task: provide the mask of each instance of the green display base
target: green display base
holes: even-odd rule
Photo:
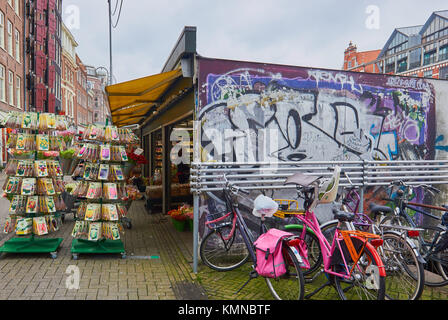
[[[50,253],[55,254],[63,240],[62,238],[40,238],[28,237],[26,238],[13,238],[5,242],[0,248],[0,252],[11,253]]]
[[[84,254],[116,254],[120,253],[124,259],[125,255],[125,251],[123,243],[121,240],[110,240],[90,241],[83,239],[73,239],[72,244],[71,251],[74,259],[77,259],[77,254],[83,253]]]

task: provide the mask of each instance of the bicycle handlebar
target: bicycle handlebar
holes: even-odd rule
[[[403,186],[408,188],[410,187],[417,188],[421,187],[431,192],[438,193],[442,192],[438,189],[432,186],[427,184],[423,184],[411,185],[407,183],[402,180],[393,180],[395,181],[391,181],[390,184],[392,186]]]

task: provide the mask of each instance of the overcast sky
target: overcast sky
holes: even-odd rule
[[[117,83],[154,74],[161,71],[184,26],[197,26],[197,50],[200,55],[208,57],[314,67],[338,69],[342,67],[344,51],[350,41],[357,45],[359,51],[381,49],[395,28],[424,24],[433,11],[448,9],[448,2],[444,0],[346,0],[342,1],[318,0],[309,1],[297,0],[172,0],[164,1],[142,0],[124,0],[118,25],[113,31],[113,73]],[[63,0],[63,18],[78,42],[77,53],[85,64],[109,67],[108,0]],[[112,11],[118,0],[112,0]],[[118,17],[119,5],[113,21]]]

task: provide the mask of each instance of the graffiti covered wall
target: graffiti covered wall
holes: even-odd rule
[[[202,160],[231,161],[243,162],[250,161],[352,160],[364,159],[371,160],[405,160],[434,159],[436,153],[445,151],[443,143],[445,135],[436,130],[436,108],[437,96],[432,81],[422,79],[339,71],[201,58],[198,58],[198,85],[196,119],[201,121],[201,132]],[[260,135],[263,140],[275,138],[269,145],[269,152],[261,152]],[[203,203],[205,212],[207,206]]]

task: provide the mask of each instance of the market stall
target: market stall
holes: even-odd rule
[[[10,112],[1,125],[10,129],[7,146],[10,157],[5,171],[8,176],[3,187],[4,194],[11,202],[7,219],[3,229],[3,233],[15,233],[16,237],[5,242],[0,248],[0,252],[15,253],[50,253],[53,258],[57,258],[57,251],[63,239],[59,238],[45,238],[48,234],[58,231],[62,223],[61,214],[65,209],[65,204],[62,197],[65,188],[62,169],[57,158],[66,147],[65,142],[60,133],[68,128],[68,120],[63,116],[58,116],[48,113]]]

